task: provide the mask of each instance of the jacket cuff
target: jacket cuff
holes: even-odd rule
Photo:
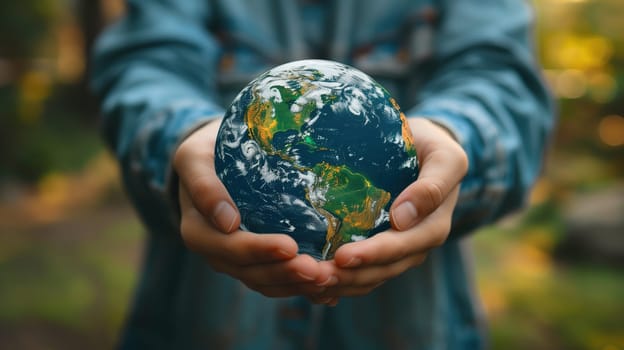
[[[163,225],[177,229],[179,228],[180,216],[178,197],[178,178],[173,169],[173,159],[177,148],[187,137],[199,128],[218,117],[223,115],[223,111],[218,107],[206,103],[184,102],[174,104],[146,119],[135,139],[135,144],[129,158],[126,186],[132,197],[141,202],[145,209],[141,214],[148,227],[154,230],[162,229]],[[152,214],[162,212],[162,216]]]
[[[473,160],[475,160],[473,149],[473,142],[476,135],[473,125],[464,117],[456,113],[447,110],[439,109],[425,109],[421,110],[417,109],[408,111],[408,118],[417,117],[425,118],[446,129],[453,138],[462,146],[468,157],[469,165],[473,164]]]
[[[482,180],[476,174],[475,168],[477,167],[479,147],[478,146],[480,137],[473,124],[464,116],[453,111],[442,109],[413,109],[408,112],[408,118],[415,117],[421,117],[427,119],[444,128],[451,134],[464,150],[468,158],[469,169],[461,184],[460,193],[460,198],[453,214],[453,228],[451,232],[450,238],[454,239],[460,237],[476,228],[480,224],[489,221],[488,217],[490,212],[479,200],[479,193],[481,193],[484,185]]]

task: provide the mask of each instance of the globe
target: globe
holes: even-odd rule
[[[387,91],[370,77],[357,69],[337,62],[321,60],[303,60],[280,65],[258,76],[237,95],[226,112],[217,136],[215,154],[215,170],[239,209],[241,216],[241,229],[257,233],[284,233],[293,237],[299,245],[299,253],[308,254],[319,260],[330,260],[341,245],[365,239],[390,228],[389,209],[396,196],[418,177],[418,159],[412,136],[404,115],[396,102]]]

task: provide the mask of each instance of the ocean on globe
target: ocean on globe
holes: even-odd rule
[[[284,233],[293,237],[299,245],[299,252],[324,260],[331,259],[338,248],[346,243],[362,240],[390,228],[389,209],[396,196],[418,177],[418,160],[411,133],[404,115],[388,92],[370,77],[357,69],[337,62],[321,60],[301,60],[281,65],[262,74],[250,83],[238,94],[225,114],[217,136],[215,155],[216,171],[241,213],[241,229],[257,233]]]

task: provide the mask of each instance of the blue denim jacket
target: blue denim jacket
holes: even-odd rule
[[[121,344],[123,348],[175,349],[283,349],[300,348],[345,349],[476,349],[484,347],[480,317],[474,298],[461,236],[522,206],[529,189],[540,171],[543,153],[554,120],[551,101],[538,74],[531,42],[531,11],[522,0],[375,0],[317,1],[269,0],[128,0],[128,14],[102,34],[95,50],[92,81],[95,92],[101,97],[104,137],[120,161],[126,190],[150,232],[140,283]],[[338,60],[366,71],[391,92],[408,116],[425,116],[451,129],[468,154],[470,164],[454,215],[452,233],[446,244],[432,252],[426,262],[363,297],[346,298],[335,308],[310,305],[301,298],[269,299],[247,289],[239,282],[211,270],[200,257],[186,250],[180,239],[175,195],[176,179],[171,166],[172,153],[183,138],[215,116],[221,115],[236,93],[257,74],[283,62],[312,57]]]

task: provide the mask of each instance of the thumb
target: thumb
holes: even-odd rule
[[[240,226],[240,215],[227,190],[216,174],[214,166],[214,143],[220,122],[213,122],[199,129],[187,138],[178,148],[174,157],[174,167],[180,179],[180,190],[187,198],[180,201],[182,213],[191,206],[212,222],[217,229],[227,233],[232,232]]]
[[[405,189],[394,202],[390,211],[391,223],[394,229],[401,231],[411,228],[438,208],[458,185],[467,171],[468,163],[466,154],[458,143],[446,134],[439,134],[438,136],[429,140],[426,145],[422,145],[421,150],[423,150],[419,178]],[[438,132],[440,130],[431,130]]]
[[[449,193],[452,187],[439,178],[421,178],[406,188],[392,205],[391,212],[391,221],[393,228],[400,231],[407,230],[419,222],[441,205]]]

